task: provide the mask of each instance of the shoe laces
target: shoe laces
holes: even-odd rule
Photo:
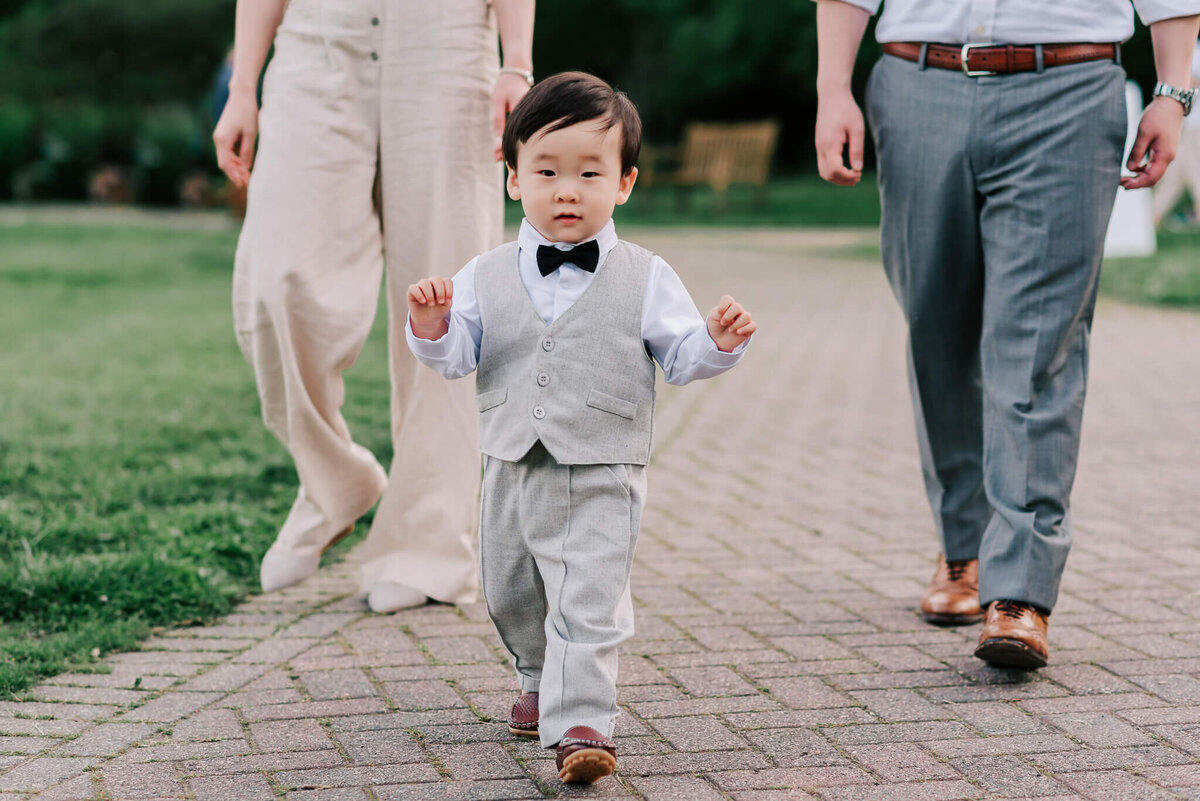
[[[970,560],[959,560],[957,561],[947,561],[947,566],[950,581],[957,581],[962,578],[970,564]]]
[[[995,603],[995,607],[998,613],[1014,619],[1019,619],[1027,609],[1032,609],[1031,605],[1022,602],[1009,600],[1000,600]]]

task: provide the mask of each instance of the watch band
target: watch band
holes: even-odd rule
[[[1153,93],[1154,97],[1161,96],[1168,97],[1180,103],[1183,107],[1185,116],[1190,114],[1196,97],[1199,90],[1194,88],[1183,89],[1160,81],[1156,83]]]
[[[529,86],[533,86],[535,82],[534,76],[532,71],[514,67],[501,67],[499,71],[502,74],[507,73],[517,75],[523,78]]]

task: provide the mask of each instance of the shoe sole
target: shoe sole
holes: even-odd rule
[[[520,729],[510,725],[509,730],[512,734],[523,737],[534,738],[539,737],[539,732],[537,728],[529,729]]]
[[[1029,669],[1041,668],[1047,665],[1047,658],[1036,651],[1022,641],[1008,638],[991,638],[980,644],[975,650],[974,655],[988,663],[996,666]]]
[[[935,625],[944,627],[970,625],[981,621],[983,617],[983,613],[968,615],[940,613],[930,613],[922,612],[922,616],[925,622]]]
[[[610,775],[615,771],[616,763],[615,757],[606,751],[600,749],[590,748],[577,751],[564,758],[563,766],[559,772],[559,779],[566,783],[593,783],[606,776]]]

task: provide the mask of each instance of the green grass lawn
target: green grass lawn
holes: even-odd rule
[[[236,232],[139,228],[69,227],[34,224],[0,229],[0,519],[0,698],[19,692],[38,677],[88,665],[94,653],[133,648],[153,627],[210,619],[225,612],[257,582],[257,564],[295,494],[295,475],[286,453],[261,426],[252,374],[236,347],[231,327],[230,277]],[[387,463],[390,452],[383,316],[357,367],[349,374],[348,419],[357,436]]]
[[[1160,231],[1157,240],[1158,252],[1152,257],[1107,260],[1103,267],[1101,277],[1101,291],[1111,296],[1134,302],[1178,306],[1200,307],[1200,228],[1178,231]]]

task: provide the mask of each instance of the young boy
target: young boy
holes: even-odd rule
[[[484,455],[480,552],[484,597],[502,642],[512,656],[522,691],[510,712],[509,730],[557,748],[558,775],[565,781],[593,782],[615,770],[615,745],[609,740],[616,715],[617,645],[633,633],[629,575],[646,489],[644,467],[649,459],[657,361],[674,385],[717,375],[736,364],[756,326],[748,312],[726,295],[704,320],[676,274],[657,256],[617,238],[611,218],[614,206],[626,202],[636,179],[642,125],[632,102],[603,81],[585,73],[562,73],[540,83],[513,109],[502,139],[510,196],[521,201],[525,216],[517,240],[473,259],[453,279],[427,278],[408,288],[408,343],[417,358],[449,379],[477,370],[480,445]]]

